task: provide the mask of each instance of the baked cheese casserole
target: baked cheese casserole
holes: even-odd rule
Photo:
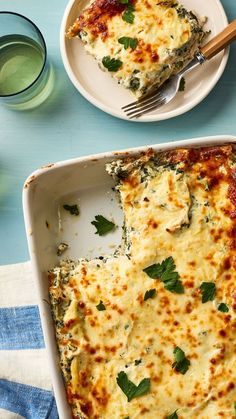
[[[110,72],[115,79],[126,88],[130,90],[138,97],[148,93],[160,85],[172,75],[176,73],[191,60],[201,44],[206,34],[203,29],[203,21],[200,21],[194,13],[185,9],[181,4],[174,0],[96,0],[91,2],[89,6],[85,8],[72,26],[67,30],[67,37],[79,36],[83,42],[86,51],[94,57],[102,70]]]
[[[80,259],[76,262],[68,260],[49,272],[50,298],[60,356],[60,363],[65,382],[67,397],[73,413],[73,418],[86,419],[190,419],[234,419],[236,410],[236,270],[236,156],[231,145],[205,148],[168,150],[164,152],[148,151],[139,156],[119,159],[107,165],[107,170],[116,180],[116,185],[124,215],[123,243],[113,256],[102,257],[92,260]]]

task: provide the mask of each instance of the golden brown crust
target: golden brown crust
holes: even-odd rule
[[[124,177],[119,177],[119,189],[125,220],[125,235],[128,242],[126,255],[121,253],[118,257],[92,261],[80,260],[78,265],[71,262],[64,263],[49,274],[51,300],[56,321],[58,306],[60,321],[56,328],[68,398],[75,418],[79,411],[83,418],[94,419],[143,415],[148,419],[165,418],[177,409],[180,419],[211,419],[218,416],[227,419],[233,417],[234,405],[236,399],[235,378],[236,366],[235,362],[236,264],[236,216],[236,159],[231,145],[192,149],[178,149],[157,153],[150,149],[138,156],[131,156],[111,163],[111,173],[117,174],[122,168]],[[153,264],[159,264],[172,255],[184,289],[184,294],[172,293],[159,278],[154,279],[145,273],[145,269]],[[117,374],[124,370],[133,383],[137,383],[149,376],[151,383],[150,393],[128,402],[116,382]],[[173,349],[177,346],[182,347],[190,361],[189,371],[183,376],[173,368]],[[200,285],[204,282],[215,283],[216,293],[214,299],[203,303]],[[147,290],[155,290],[155,297],[145,300],[144,295]],[[226,304],[229,311],[223,312],[219,310],[220,303]],[[101,300],[106,310],[99,311],[97,307]]]

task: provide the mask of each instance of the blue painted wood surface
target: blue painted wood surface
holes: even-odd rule
[[[232,46],[228,64],[223,76],[215,88],[204,101],[191,111],[179,117],[170,120],[148,124],[138,124],[117,119],[102,112],[89,103],[78,93],[70,82],[64,70],[59,50],[59,32],[60,22],[68,0],[43,0],[39,1],[25,0],[1,0],[0,4],[1,10],[15,11],[27,16],[37,24],[44,34],[48,48],[48,53],[56,71],[56,85],[54,93],[46,103],[37,109],[29,112],[14,112],[6,109],[2,106],[0,110],[0,264],[19,262],[28,259],[28,253],[24,227],[21,198],[23,182],[30,173],[37,168],[50,162],[72,158],[83,155],[122,148],[202,136],[220,134],[231,134],[236,135],[236,43]],[[236,18],[236,0],[221,0],[230,21]]]

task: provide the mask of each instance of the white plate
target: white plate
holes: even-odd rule
[[[38,292],[38,301],[43,330],[51,371],[54,391],[60,418],[65,419],[71,419],[71,414],[65,396],[65,390],[58,362],[58,354],[54,335],[54,331],[50,308],[47,302],[48,298],[48,286],[47,271],[58,264],[60,259],[56,253],[57,245],[64,240],[70,247],[62,257],[67,258],[92,257],[104,254],[113,254],[114,246],[119,244],[121,240],[121,228],[116,229],[114,233],[102,238],[94,233],[94,227],[90,224],[96,214],[101,214],[108,217],[113,216],[116,223],[121,227],[123,217],[118,201],[111,189],[114,183],[111,177],[106,173],[105,168],[106,163],[122,156],[132,155],[145,150],[150,147],[145,147],[126,150],[119,152],[113,152],[79,158],[50,165],[40,169],[33,173],[27,180],[24,187],[23,198],[24,215],[29,249],[34,276]],[[156,151],[186,147],[214,145],[230,142],[236,144],[236,137],[224,136],[201,138],[150,146]],[[62,204],[80,202],[81,212],[79,217],[72,217],[62,210],[59,217],[58,209]]]
[[[70,79],[79,92],[89,101],[97,107],[106,112],[116,117],[123,119],[128,119],[121,109],[121,107],[133,101],[134,97],[131,92],[118,85],[116,80],[112,79],[110,75],[100,70],[94,58],[88,55],[85,50],[82,42],[77,38],[70,40],[65,38],[65,33],[68,28],[76,19],[87,2],[87,0],[70,0],[66,8],[61,25],[60,42],[61,54],[65,68]],[[168,104],[156,110],[149,114],[143,116],[133,121],[142,122],[148,122],[164,120],[180,115],[190,110],[205,98],[214,87],[224,71],[228,58],[229,49],[219,54],[209,62],[204,64],[201,68],[197,68],[186,76],[186,87],[185,92],[178,93],[176,97]],[[219,0],[182,0],[181,2],[187,9],[195,11],[200,16],[208,16],[208,21],[204,28],[212,30],[209,39],[224,29],[227,25],[228,21],[223,8]]]

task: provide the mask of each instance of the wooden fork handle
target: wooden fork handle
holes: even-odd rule
[[[208,60],[212,58],[221,51],[229,45],[235,40],[236,40],[236,20],[235,20],[227,26],[224,30],[211,40],[203,47],[202,46],[201,51],[206,59]]]

